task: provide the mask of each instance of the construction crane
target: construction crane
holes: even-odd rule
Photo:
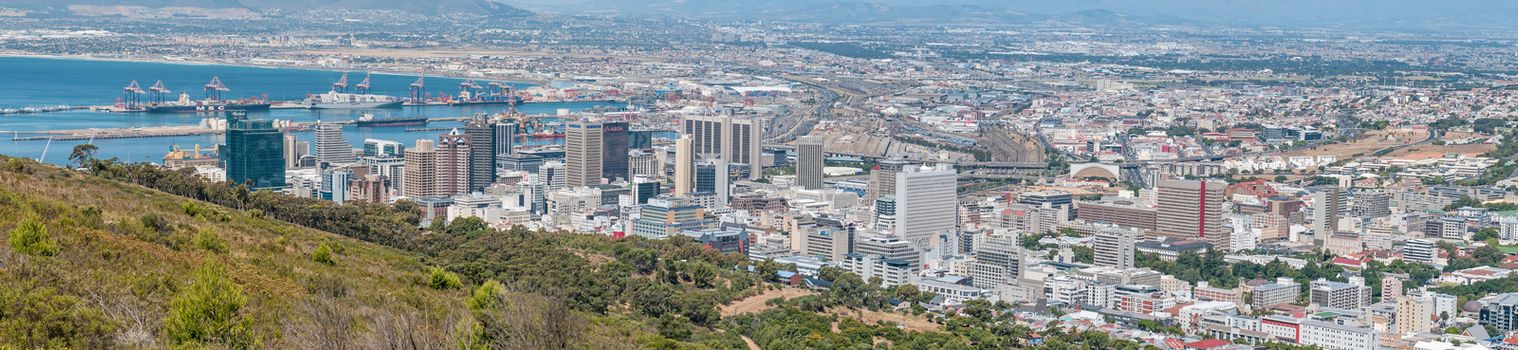
[[[411,90],[411,98],[414,103],[424,103],[425,88],[424,77],[418,77],[418,79],[414,82],[409,85]]]
[[[162,104],[164,101],[164,96],[172,92],[167,88],[165,87],[162,80],[157,80],[155,84],[148,89],[152,94],[154,104]]]
[[[371,72],[366,72],[364,79],[354,86],[357,93],[362,94],[368,94],[370,89],[371,81]]]
[[[218,76],[214,76],[211,81],[204,85],[205,93],[208,100],[216,101],[221,99],[221,92],[231,91],[221,81]]]
[[[141,96],[145,91],[141,88],[136,80],[132,80],[129,85],[123,88],[124,94],[123,101],[123,105],[125,108],[132,109],[138,107],[141,102]]]
[[[346,92],[348,85],[348,72],[344,71],[340,79],[332,84],[332,90],[338,92]]]

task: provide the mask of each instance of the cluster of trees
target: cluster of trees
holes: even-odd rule
[[[1165,261],[1154,254],[1141,252],[1136,255],[1137,266],[1153,269],[1189,282],[1208,281],[1213,287],[1232,288],[1247,280],[1259,279],[1272,280],[1283,276],[1305,286],[1311,282],[1320,278],[1344,283],[1343,268],[1337,265],[1321,263],[1331,257],[1318,253],[1306,254],[1295,257],[1307,261],[1300,270],[1278,260],[1263,265],[1250,262],[1228,263],[1222,259],[1222,254],[1209,251],[1203,254],[1188,252],[1180,254],[1175,262]],[[1408,280],[1403,282],[1404,288],[1422,285],[1441,274],[1432,266],[1398,260],[1389,264],[1378,261],[1370,261],[1360,273],[1377,296],[1381,291],[1381,283],[1386,274],[1392,273],[1406,275]],[[1304,287],[1300,291],[1305,295],[1309,290]]]

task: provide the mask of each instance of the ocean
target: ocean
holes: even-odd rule
[[[0,57],[0,108],[65,105],[112,105],[122,97],[122,89],[135,79],[144,90],[161,78],[174,96],[187,91],[195,100],[203,97],[203,85],[215,75],[232,91],[222,93],[223,98],[266,97],[276,101],[301,99],[309,93],[325,93],[343,72],[326,70],[173,63],[112,61],[33,57]],[[98,158],[119,158],[124,161],[161,163],[163,156],[174,144],[187,149],[199,144],[205,149],[223,141],[219,135],[150,138],[67,141],[15,141],[5,136],[31,131],[100,128],[123,128],[199,124],[201,119],[220,115],[116,113],[75,110],[49,113],[0,115],[0,154],[43,160],[50,163],[63,164],[74,145],[92,142],[99,147]],[[282,109],[250,113],[253,118],[304,122],[354,120],[364,113],[372,113],[377,117],[404,116],[455,117],[505,111],[508,105],[489,106],[433,106],[367,110],[322,110]],[[407,131],[408,127],[360,128],[349,126],[344,129],[345,137],[356,148],[361,148],[366,137],[397,141],[409,146],[419,139],[436,139],[440,131]],[[409,85],[417,76],[373,74],[371,93],[405,97],[409,94]],[[579,112],[599,106],[622,106],[616,103],[594,102],[570,102],[566,103],[533,103],[517,106],[518,111],[529,114],[553,114],[560,110]],[[427,77],[428,91],[455,94],[462,79]],[[433,122],[425,128],[446,128],[462,126],[462,122]],[[349,83],[363,80],[364,72],[349,72]],[[314,135],[310,132],[296,132],[300,140],[313,141]],[[562,142],[562,139],[543,139],[532,143]],[[530,84],[511,83],[519,88]]]

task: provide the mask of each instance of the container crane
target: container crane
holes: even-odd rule
[[[218,76],[214,76],[211,81],[204,85],[205,92],[207,100],[217,101],[221,99],[221,92],[231,91],[221,81]]]
[[[156,104],[163,104],[165,95],[171,93],[170,89],[165,87],[162,80],[159,80],[155,82],[156,83],[147,90],[152,93],[153,103]]]
[[[371,82],[371,73],[367,72],[363,80],[354,86],[357,93],[362,94],[368,94],[370,90]]]
[[[141,88],[136,80],[132,80],[129,85],[123,88],[123,106],[128,109],[133,109],[138,107],[141,103],[141,96],[145,91]]]
[[[332,84],[332,90],[338,92],[346,92],[349,85],[348,80],[348,72],[344,71],[340,79]]]

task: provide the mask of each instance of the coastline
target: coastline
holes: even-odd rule
[[[145,57],[104,57],[85,55],[69,55],[41,54],[11,51],[0,51],[0,58],[30,58],[85,61],[144,63],[199,66],[219,66],[272,69],[293,69],[326,72],[355,72],[359,70],[345,70],[322,67],[311,67],[295,65],[269,65],[235,62],[224,62],[201,59],[177,60],[157,59]],[[418,72],[379,70],[364,70],[374,74],[414,77],[427,77],[466,80],[483,78],[454,75],[427,74]],[[509,80],[493,80],[530,87],[546,86],[548,82],[525,79],[513,78]]]

